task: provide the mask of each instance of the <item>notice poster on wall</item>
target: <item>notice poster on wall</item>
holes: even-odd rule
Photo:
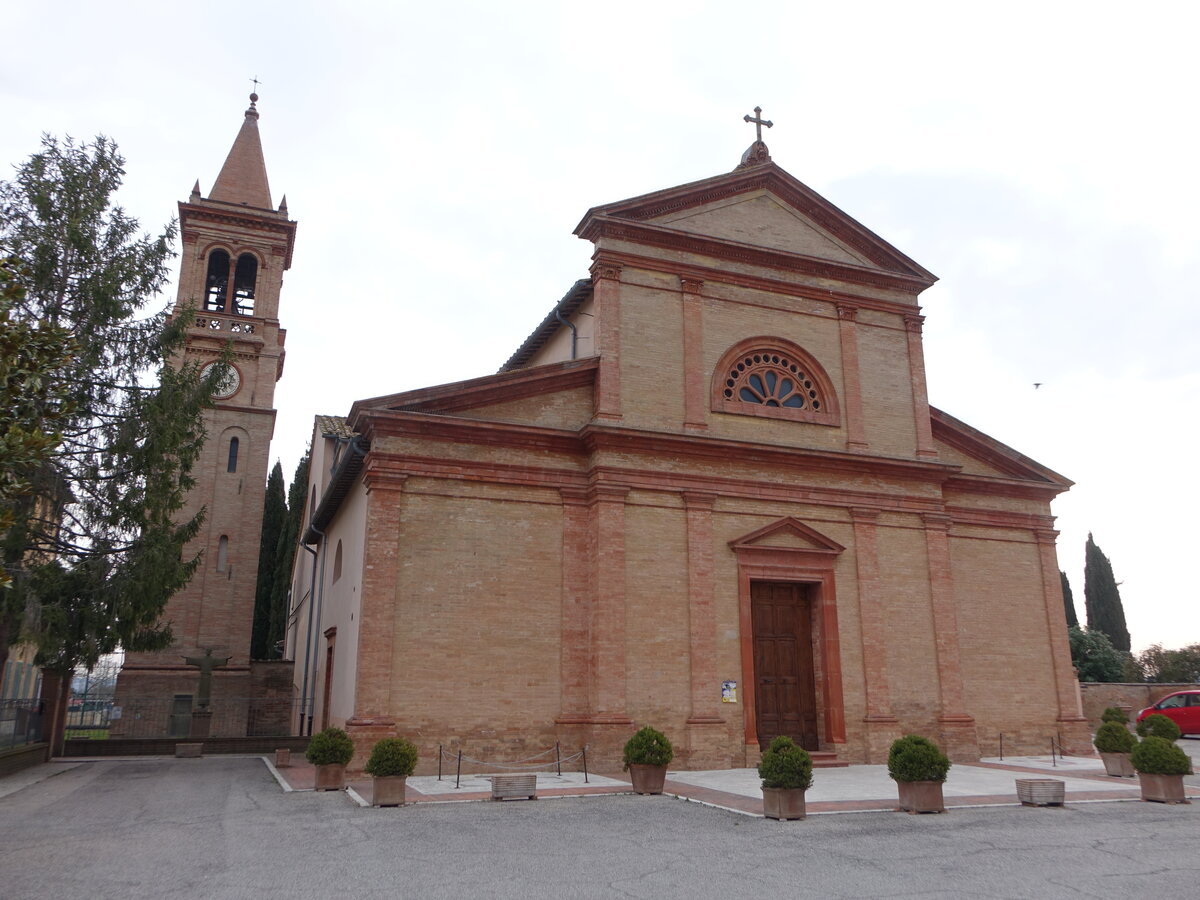
[[[737,681],[723,681],[721,691],[721,702],[726,703],[737,703]]]

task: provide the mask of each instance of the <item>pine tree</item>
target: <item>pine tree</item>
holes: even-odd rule
[[[17,278],[24,295],[13,309],[13,316],[69,331],[75,340],[71,357],[52,379],[43,380],[35,405],[62,437],[46,463],[31,473],[31,492],[8,508],[11,519],[4,537],[3,560],[14,581],[1,597],[0,616],[8,626],[7,643],[22,639],[37,642],[39,663],[61,680],[64,696],[76,665],[90,667],[119,645],[131,650],[158,650],[170,644],[170,630],[159,619],[169,597],[187,583],[199,560],[184,554],[185,543],[197,533],[201,516],[179,519],[204,434],[202,414],[223,371],[202,379],[196,365],[171,365],[190,319],[151,312],[147,306],[166,284],[174,224],[157,236],[139,234],[140,225],[112,203],[125,171],[115,144],[102,136],[87,145],[46,136],[41,150],[18,168],[13,181],[0,183],[0,255],[20,260]]]
[[[1074,606],[1073,595],[1066,573],[1060,569],[1060,577],[1066,617],[1066,620],[1069,627],[1078,627],[1079,625],[1077,614]]]
[[[276,550],[280,536],[285,528],[288,511],[284,489],[284,480],[281,464],[277,461],[269,476],[265,495],[251,642],[251,659],[266,659],[275,658],[269,639],[271,604],[275,581],[279,577],[287,579],[291,573],[281,573],[277,567],[278,563]]]
[[[1097,546],[1089,532],[1086,548],[1085,569],[1085,599],[1088,630],[1101,632],[1106,635],[1115,649],[1128,652],[1131,644],[1118,587],[1113,574],[1110,561]]]

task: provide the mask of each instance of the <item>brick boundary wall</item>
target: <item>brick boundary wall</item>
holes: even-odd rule
[[[48,746],[44,741],[21,746],[10,750],[0,751],[0,778],[42,763],[47,760]]]
[[[1112,706],[1126,708],[1132,723],[1140,710],[1149,706],[1169,694],[1184,690],[1200,690],[1200,684],[1188,683],[1080,683],[1083,711],[1093,732],[1099,725],[1102,712]]]
[[[174,756],[176,743],[203,743],[202,754],[271,754],[277,749],[288,749],[301,756],[308,747],[309,736],[279,736],[275,737],[209,738],[196,741],[185,737],[177,738],[110,739],[106,740],[72,739],[65,741],[64,757],[143,756]]]

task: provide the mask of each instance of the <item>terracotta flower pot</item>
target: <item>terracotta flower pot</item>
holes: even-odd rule
[[[634,791],[639,794],[659,795],[663,793],[667,767],[636,764],[630,764],[629,769]]]
[[[792,820],[806,818],[805,789],[767,788],[762,788],[764,814],[766,818],[781,820]]]
[[[1166,775],[1160,774],[1138,773],[1143,801],[1161,802],[1169,804],[1190,803],[1186,796],[1184,784],[1182,775]]]
[[[911,813],[940,813],[945,812],[942,783],[929,781],[909,782],[898,781],[899,809]]]
[[[345,765],[328,764],[315,766],[316,772],[315,791],[343,790],[345,786]]]
[[[1106,775],[1120,777],[1134,777],[1135,773],[1130,760],[1132,755],[1128,753],[1109,753],[1103,752],[1099,754],[1104,764]]]
[[[373,776],[372,805],[378,807],[405,806],[405,797],[407,776]]]

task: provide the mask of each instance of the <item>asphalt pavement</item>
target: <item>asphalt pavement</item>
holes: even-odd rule
[[[892,812],[813,816],[785,824],[672,796],[644,797],[622,793],[501,802],[425,802],[393,809],[362,808],[349,792],[285,791],[261,758],[212,757],[192,760],[163,758],[54,763],[0,790],[0,898],[49,898],[408,898],[790,897],[795,898],[969,897],[976,898],[1105,897],[1143,894],[1196,896],[1195,846],[1200,835],[1200,803],[1169,806],[1140,802],[1072,802],[1060,808],[962,806],[941,815],[915,816]]]

